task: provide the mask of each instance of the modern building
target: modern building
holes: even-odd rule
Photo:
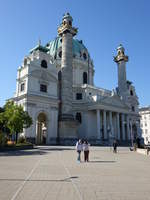
[[[128,61],[128,56],[126,56],[124,47],[121,44],[117,49],[117,54],[114,58],[114,62],[117,64],[118,74],[118,85],[113,91],[94,86],[94,65],[87,48],[85,46],[82,41],[74,38],[78,31],[72,24],[73,20],[69,13],[66,13],[63,17],[61,25],[58,28],[58,36],[53,40],[49,42],[44,46],[40,43],[30,51],[29,55],[24,58],[22,65],[18,68],[16,93],[13,99],[17,104],[21,104],[24,108],[29,113],[33,120],[33,124],[30,128],[25,129],[23,133],[27,139],[37,144],[54,144],[58,142],[63,144],[72,142],[78,138],[85,138],[93,143],[102,144],[108,144],[114,137],[121,143],[128,143],[132,138],[137,136],[139,128],[139,119],[138,98],[134,87],[131,82],[126,79],[126,64]]]
[[[150,142],[150,106],[146,106],[148,107],[143,107],[139,109],[140,119],[140,127],[142,132],[142,136],[144,139],[144,143],[147,144]]]

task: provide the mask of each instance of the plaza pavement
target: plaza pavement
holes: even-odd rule
[[[90,147],[90,163],[76,163],[76,153],[73,147],[60,147],[54,146],[50,147],[46,146],[44,147],[38,147],[37,149],[14,152],[0,152],[0,200],[142,200],[150,200],[150,156],[145,156],[134,152],[130,152],[128,148],[119,148],[119,152],[115,154],[107,147]],[[83,161],[83,154],[82,159]]]

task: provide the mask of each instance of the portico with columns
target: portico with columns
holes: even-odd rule
[[[97,116],[97,139],[105,141],[105,140],[109,140],[110,138],[114,139],[121,140],[125,141],[130,140],[129,119],[128,121],[129,117],[127,113],[119,113],[117,110],[116,112],[107,110],[98,109],[96,110]]]

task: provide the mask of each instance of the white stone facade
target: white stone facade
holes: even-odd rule
[[[78,138],[84,138],[90,140],[94,143],[104,144],[108,144],[111,140],[115,138],[121,143],[129,143],[131,139],[139,134],[139,126],[138,99],[134,87],[131,82],[126,80],[126,63],[128,60],[124,53],[124,48],[119,46],[115,60],[117,62],[118,70],[118,87],[112,91],[97,87],[94,84],[94,65],[89,53],[82,41],[72,38],[76,33],[76,29],[72,27],[72,21],[70,22],[71,17],[68,13],[63,18],[62,25],[58,28],[59,35],[55,40],[48,43],[44,46],[38,44],[35,48],[31,50],[29,55],[25,57],[21,66],[18,70],[17,79],[16,93],[13,100],[24,107],[24,109],[28,111],[33,120],[33,125],[24,131],[25,137],[38,144],[48,143],[49,144],[60,142],[64,143],[67,139],[74,140]],[[62,113],[70,113],[73,117],[74,123],[72,122],[70,126],[68,121],[64,123],[60,120]],[[67,36],[69,30],[72,35]],[[61,78],[58,76],[61,71]],[[74,135],[72,131],[76,132]],[[66,128],[66,135],[65,132],[65,126]]]
[[[146,106],[148,107],[144,107],[139,109],[140,119],[140,127],[142,131],[142,136],[144,139],[144,143],[146,144],[150,143],[150,106]]]

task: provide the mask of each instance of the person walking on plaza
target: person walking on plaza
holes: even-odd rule
[[[84,160],[85,162],[89,162],[89,147],[90,145],[87,140],[85,142],[84,140],[83,146],[84,156]]]
[[[77,159],[78,162],[81,162],[81,151],[83,150],[83,146],[82,141],[80,138],[78,142],[77,140],[76,146],[76,150],[78,154]]]
[[[113,152],[116,153],[117,153],[117,147],[118,145],[116,140],[114,140],[113,143]]]

